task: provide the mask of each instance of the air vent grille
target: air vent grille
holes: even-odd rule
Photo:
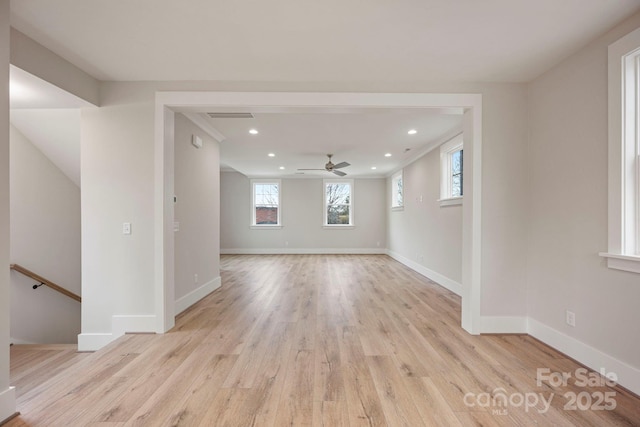
[[[227,119],[234,118],[249,119],[253,119],[254,117],[252,113],[236,112],[210,112],[206,114],[212,118],[216,119],[221,118]]]

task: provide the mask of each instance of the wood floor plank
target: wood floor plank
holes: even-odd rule
[[[344,326],[339,337],[340,357],[343,364],[343,375],[347,400],[350,425],[383,426],[387,424],[383,413],[382,406],[366,362],[365,356],[355,327]]]
[[[141,426],[403,426],[530,426],[635,426],[640,425],[640,398],[619,388],[577,385],[574,380],[563,386],[537,382],[538,369],[573,373],[582,366],[528,335],[471,336],[460,327],[460,297],[385,255],[226,255],[221,258],[222,287],[176,317],[176,326],[166,334],[126,334],[95,353],[79,353],[65,346],[16,347],[11,349],[11,382],[18,387],[18,416],[6,424],[10,427]],[[615,410],[566,410],[566,393],[615,393]],[[525,395],[549,398],[548,408],[539,401],[531,407],[504,403],[500,396],[517,398]]]
[[[414,402],[403,381],[400,371],[396,369],[395,364],[389,356],[367,356],[366,359],[377,391],[380,398],[384,414],[387,421],[390,425],[405,426],[405,427],[420,426],[426,425],[423,419],[417,409]]]
[[[456,416],[451,407],[430,378],[406,377],[403,380],[415,404],[417,409],[420,413],[425,424],[429,426],[446,426],[455,427],[461,425],[459,420]]]
[[[344,427],[349,426],[348,414],[346,401],[314,401],[313,423],[312,424],[313,427]]]
[[[306,426],[311,426],[313,417],[313,372],[314,361],[312,351],[306,350],[300,350],[293,348],[288,363],[289,368],[286,377],[283,390],[278,407],[275,425]]]

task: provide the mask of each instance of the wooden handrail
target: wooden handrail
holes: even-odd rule
[[[81,303],[81,297],[78,295],[50,281],[18,264],[10,264],[10,269],[14,270],[23,274],[60,293],[61,293]]]

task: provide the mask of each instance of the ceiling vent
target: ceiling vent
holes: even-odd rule
[[[211,118],[216,119],[229,119],[233,118],[248,119],[253,119],[254,117],[252,113],[234,112],[210,112],[206,114]]]

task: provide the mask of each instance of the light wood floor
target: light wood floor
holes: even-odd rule
[[[360,256],[285,255],[279,256],[223,256],[221,288],[178,317],[176,327],[165,335],[126,335],[95,354],[77,356],[59,355],[59,372],[52,372],[44,383],[34,386],[33,379],[38,368],[12,361],[12,370],[18,390],[18,407],[22,415],[9,422],[8,426],[285,426],[344,426],[573,425],[640,425],[640,400],[622,390],[603,387],[580,388],[572,378],[566,386],[552,386],[548,380],[536,385],[537,368],[548,368],[550,373],[574,373],[581,366],[529,336],[470,336],[460,328],[460,298],[385,256]],[[596,403],[598,393],[613,392],[616,410],[567,410],[565,394],[586,392],[579,404]],[[546,413],[542,403],[525,410],[519,397],[533,399],[534,394],[552,400]],[[488,394],[507,396],[507,406],[486,406]]]

